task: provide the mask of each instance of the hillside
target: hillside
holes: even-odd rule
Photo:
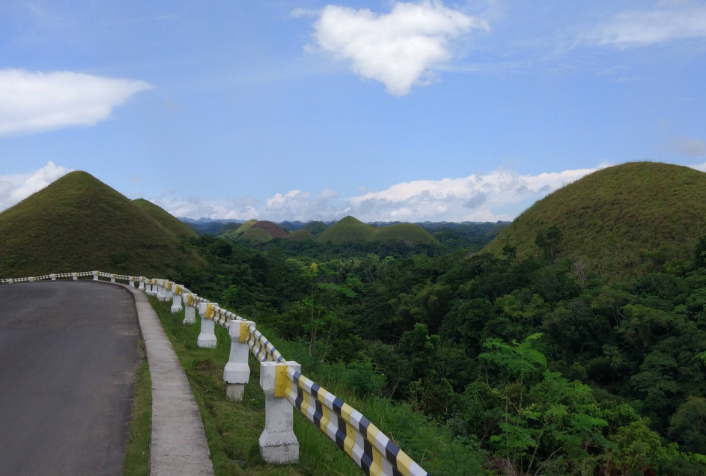
[[[0,276],[23,276],[58,272],[85,271],[95,269],[141,275],[165,275],[179,263],[197,265],[203,262],[195,252],[185,251],[178,236],[133,202],[85,172],[72,172],[14,206],[0,213]]]
[[[197,235],[195,231],[187,225],[176,218],[157,205],[147,200],[140,198],[132,201],[134,204],[150,216],[168,230],[178,236],[183,235],[190,237],[196,237]]]
[[[262,220],[252,225],[251,229],[259,229],[263,230],[269,234],[273,238],[284,238],[287,236],[287,232],[283,230],[280,226],[270,221]]]
[[[603,169],[570,184],[539,201],[523,213],[506,229],[501,232],[484,250],[499,255],[505,243],[515,247],[519,257],[539,252],[534,240],[539,232],[545,232],[551,226],[557,226],[563,235],[559,244],[560,254],[581,261],[604,276],[617,278],[643,275],[665,260],[678,258],[687,259],[698,237],[706,232],[706,174],[687,167],[660,163],[634,162]]]
[[[247,241],[252,244],[258,244],[265,243],[270,241],[274,238],[266,231],[260,228],[251,227],[251,228],[245,231],[239,238],[241,240]]]
[[[437,243],[436,239],[426,231],[418,225],[407,223],[401,223],[389,226],[379,227],[375,227],[363,223],[353,217],[348,216],[328,228],[316,238],[316,242],[323,243],[331,242],[336,244],[350,242],[362,242],[381,241],[385,242],[394,241],[402,241],[410,245],[422,243],[427,244]]]
[[[305,229],[299,229],[287,235],[286,239],[290,241],[307,241],[314,240],[315,236],[312,233]]]

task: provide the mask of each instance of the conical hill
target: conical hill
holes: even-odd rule
[[[690,258],[695,243],[699,236],[706,233],[706,173],[682,166],[648,162],[635,162],[602,169],[560,189],[534,204],[496,237],[484,250],[499,255],[506,244],[516,248],[518,257],[541,253],[536,242],[538,234],[547,232],[549,227],[556,226],[562,235],[557,248],[558,256],[565,256],[611,279],[639,276],[658,269],[666,260]]]
[[[178,236],[183,235],[189,237],[196,237],[198,236],[194,230],[184,223],[157,205],[147,200],[141,198],[131,201],[137,206],[168,230]]]
[[[111,272],[150,276],[164,276],[178,264],[200,265],[202,259],[194,252],[188,250],[174,231],[153,217],[140,206],[85,172],[72,172],[14,206],[0,213],[0,274],[4,277],[18,277],[56,272],[88,271],[96,269]]]
[[[404,242],[411,246],[417,244],[434,244],[438,241],[425,230],[418,225],[407,223],[403,223],[387,226],[374,227],[364,223],[351,216],[342,219],[321,233],[315,240],[320,243],[325,243],[329,242],[337,244],[349,242],[370,242],[374,241],[387,242]]]

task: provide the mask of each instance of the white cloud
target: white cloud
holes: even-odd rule
[[[156,198],[149,198],[148,200],[163,208],[175,217],[223,219],[248,220],[254,218],[258,218],[260,213],[255,209],[256,199],[249,197],[231,200],[218,200],[214,201],[202,200],[197,197],[190,197],[186,199],[160,197]]]
[[[45,166],[33,172],[25,174],[7,175],[0,175],[0,211],[12,206],[36,192],[44,188],[70,171],[67,167],[58,166],[50,160]]]
[[[433,77],[432,68],[452,59],[453,55],[448,46],[449,41],[475,29],[489,30],[489,25],[485,20],[445,7],[440,0],[422,0],[417,2],[403,3],[394,3],[389,14],[376,14],[367,9],[356,10],[343,6],[329,5],[324,8],[315,24],[314,39],[319,50],[331,55],[336,59],[349,61],[353,72],[362,77],[383,83],[390,94],[401,96],[409,93],[413,86],[428,83]]]
[[[122,104],[134,94],[151,88],[149,84],[142,81],[108,78],[73,72],[32,72],[16,69],[0,69],[0,136],[37,132],[69,126],[93,126],[98,122],[109,118],[113,108]]]
[[[662,149],[668,152],[675,152],[679,154],[691,157],[702,157],[706,156],[706,143],[701,139],[691,138],[684,136],[678,136],[671,139]]]
[[[706,4],[693,1],[673,1],[659,2],[653,10],[629,10],[620,13],[608,21],[599,25],[590,31],[586,38],[589,42],[620,47],[643,46],[683,39],[706,38]]]

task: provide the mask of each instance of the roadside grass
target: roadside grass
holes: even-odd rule
[[[216,325],[217,345],[216,349],[200,349],[196,344],[200,328],[200,320],[193,326],[183,326],[184,311],[174,314],[170,312],[171,302],[158,302],[153,296],[150,300],[190,382],[203,422],[216,476],[242,475],[285,476],[330,476],[334,475],[357,476],[362,473],[354,462],[301,414],[294,409],[294,430],[300,445],[300,461],[298,465],[279,466],[267,464],[260,458],[258,440],[264,428],[265,420],[264,408],[265,400],[259,384],[259,362],[251,356],[249,363],[251,371],[249,384],[245,386],[243,403],[228,402],[225,397],[226,387],[223,377],[223,370],[228,360],[230,349],[230,339],[226,330]]]
[[[144,341],[139,337],[138,346],[141,358],[141,362],[136,371],[136,381],[132,409],[132,419],[129,425],[129,434],[126,453],[122,470],[123,476],[148,476],[150,468],[149,464],[151,436],[151,378],[148,363],[145,357]]]

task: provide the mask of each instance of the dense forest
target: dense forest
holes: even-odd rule
[[[482,463],[463,474],[552,475],[706,475],[706,236],[694,244],[693,259],[664,261],[657,251],[644,257],[652,272],[630,282],[604,280],[581,262],[573,262],[562,254],[562,231],[553,226],[536,236],[534,253],[519,260],[515,249],[507,245],[500,257],[477,252],[489,240],[488,233],[465,234],[454,230],[433,230],[441,244],[409,247],[403,243],[363,243],[339,245],[274,240],[257,247],[204,234],[189,241],[209,262],[201,269],[180,266],[173,277],[194,291],[274,330],[281,338],[300,342],[315,360],[348,369],[346,382],[361,398],[374,397],[391,400],[452,433],[455,441]]]

